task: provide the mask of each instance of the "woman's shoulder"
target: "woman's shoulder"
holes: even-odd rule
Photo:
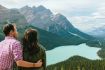
[[[46,51],[46,49],[43,45],[39,44],[40,49],[44,51]]]

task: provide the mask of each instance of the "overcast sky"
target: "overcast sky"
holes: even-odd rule
[[[90,29],[100,27],[104,25],[105,25],[105,0],[0,0],[0,4],[8,8],[19,8],[25,6],[25,5],[34,6],[44,5],[45,7],[49,9],[54,13],[57,14],[55,13],[60,13],[66,16],[69,21],[76,27],[83,31],[90,30],[88,29],[92,30]]]

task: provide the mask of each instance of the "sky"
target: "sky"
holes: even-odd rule
[[[31,6],[37,6],[42,5],[49,9],[55,14],[60,13],[67,17],[68,20],[77,28],[83,31],[87,31],[92,30],[92,29],[101,27],[105,25],[105,0],[0,0],[0,4],[8,8],[20,8],[26,5],[33,7]]]

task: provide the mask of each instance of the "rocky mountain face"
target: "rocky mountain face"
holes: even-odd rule
[[[80,31],[73,26],[64,15],[60,14],[60,13],[55,15],[48,9],[47,9],[43,6],[34,7],[36,6],[32,7],[26,6],[24,7],[20,9],[19,8],[20,13],[24,15],[26,18],[30,26],[31,25],[42,29],[56,34],[62,36],[67,37],[67,38],[72,36],[81,37],[85,39],[91,39],[92,37]]]

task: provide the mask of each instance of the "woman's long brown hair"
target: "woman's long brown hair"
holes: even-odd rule
[[[37,30],[33,29],[27,29],[25,32],[22,43],[23,45],[23,51],[26,51],[30,53],[28,54],[34,55],[32,54],[38,53],[39,49],[38,44],[38,35]]]

